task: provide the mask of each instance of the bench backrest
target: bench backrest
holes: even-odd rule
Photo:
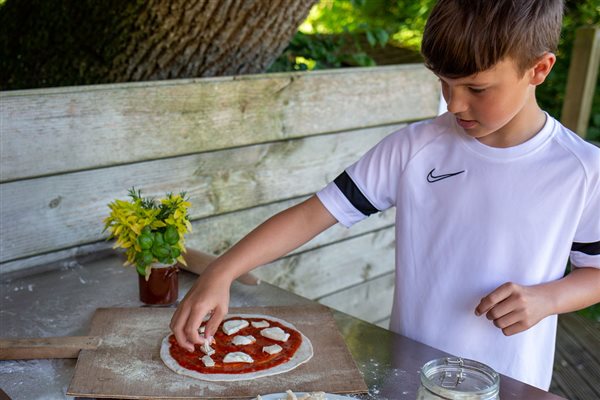
[[[1,156],[0,161],[0,223],[1,227],[0,262],[2,276],[32,268],[41,269],[111,248],[104,238],[102,220],[108,213],[107,204],[115,198],[124,198],[132,185],[148,196],[161,196],[166,192],[188,191],[193,205],[190,211],[194,229],[186,244],[218,255],[265,218],[309,196],[332,179],[380,139],[407,122],[432,117],[437,113],[439,90],[436,78],[419,63],[399,66],[185,80],[117,84],[18,91],[0,93]],[[347,287],[372,281],[393,271],[393,215],[384,213],[350,230],[335,227],[293,254],[260,271],[263,278],[313,298],[324,298]],[[330,271],[322,271],[323,264],[332,264]]]

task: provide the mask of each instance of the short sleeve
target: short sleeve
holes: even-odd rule
[[[600,160],[598,160],[598,165],[595,170],[595,174],[589,179],[590,185],[587,191],[587,197],[582,215],[575,234],[570,255],[570,261],[574,266],[583,267],[593,267],[600,268],[600,180],[599,178]]]
[[[386,210],[395,204],[398,175],[401,169],[402,152],[401,145],[404,130],[400,130],[386,137],[371,149],[355,163],[342,172],[337,178],[316,194],[323,204],[342,225],[349,227],[374,213]]]

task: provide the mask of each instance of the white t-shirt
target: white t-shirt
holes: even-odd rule
[[[372,213],[396,206],[396,283],[390,328],[396,332],[454,355],[477,360],[504,374],[546,390],[550,385],[554,354],[557,316],[550,316],[524,332],[507,337],[484,316],[475,317],[474,310],[481,298],[508,281],[528,286],[562,278],[569,255],[574,265],[600,268],[600,149],[584,141],[548,115],[542,130],[527,142],[508,148],[489,147],[466,135],[449,112],[434,119],[412,124],[388,136],[316,195],[339,222],[348,227]]]

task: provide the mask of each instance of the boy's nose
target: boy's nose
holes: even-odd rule
[[[445,96],[445,99],[447,103],[447,107],[448,111],[454,114],[465,112],[468,108],[466,101],[456,92],[451,93],[448,90]]]

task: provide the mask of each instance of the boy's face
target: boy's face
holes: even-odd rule
[[[515,62],[511,58],[506,58],[489,69],[473,75],[461,78],[450,78],[439,76],[442,86],[442,92],[448,106],[448,110],[456,116],[457,122],[467,134],[477,139],[484,144],[495,147],[509,147],[522,143],[536,134],[542,128],[545,117],[537,105],[535,98],[535,86],[543,81],[551,69],[554,59],[552,54],[552,59],[547,71],[542,71],[541,82],[538,64],[522,74],[518,70]]]

